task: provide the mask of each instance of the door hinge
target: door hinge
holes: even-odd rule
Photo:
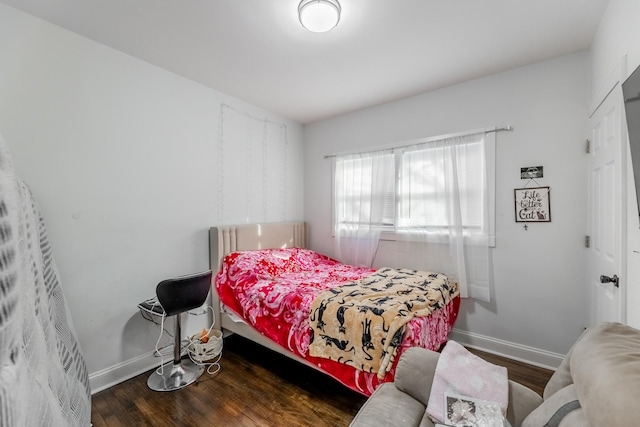
[[[585,246],[586,248],[590,248],[590,236],[586,235],[588,236],[585,236]]]
[[[590,140],[587,139],[586,142],[585,147],[585,151],[587,154],[591,152],[591,144]]]

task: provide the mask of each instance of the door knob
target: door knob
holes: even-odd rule
[[[619,279],[617,275],[613,275],[613,277],[605,276],[606,275],[601,275],[600,278],[600,282],[604,284],[607,283],[612,283],[615,287],[619,287]]]

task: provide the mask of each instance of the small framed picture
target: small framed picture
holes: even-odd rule
[[[445,408],[444,421],[445,425],[459,427],[504,427],[504,418],[499,403],[486,401],[455,394],[445,393],[445,400],[446,404]]]
[[[531,166],[529,167],[521,167],[521,179],[529,179],[542,178],[543,176],[543,166]]]
[[[514,190],[515,218],[516,222],[551,222],[550,199],[550,187],[533,187],[531,188],[522,188]]]

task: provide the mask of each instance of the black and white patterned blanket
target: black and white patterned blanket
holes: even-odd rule
[[[312,332],[309,355],[326,358],[347,364],[363,371],[377,373],[379,378],[383,378],[390,368],[402,341],[406,324],[415,317],[426,316],[443,307],[459,294],[457,284],[449,280],[447,276],[437,273],[404,269],[383,268],[359,281],[352,282],[324,291],[315,298],[311,306],[309,321]]]

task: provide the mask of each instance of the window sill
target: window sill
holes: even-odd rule
[[[412,235],[407,233],[402,233],[389,230],[387,231],[382,231],[380,235],[380,240],[394,242],[418,242],[439,243],[439,240],[437,236],[429,236],[425,237]],[[469,236],[465,236],[465,244],[476,246],[481,246],[482,244],[480,239]],[[488,236],[488,247],[492,248],[496,248],[496,240],[495,236]]]

